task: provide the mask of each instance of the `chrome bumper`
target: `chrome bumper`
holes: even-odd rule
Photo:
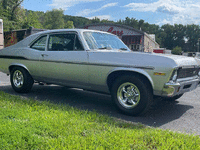
[[[200,86],[200,80],[198,79],[195,79],[191,80],[182,82],[172,83],[170,82],[165,84],[163,89],[162,92],[162,96],[172,97],[180,94],[184,94],[183,93],[191,91],[195,89],[199,86]]]

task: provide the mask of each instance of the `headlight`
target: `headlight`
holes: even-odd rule
[[[172,77],[172,81],[174,81],[174,83],[177,79],[177,74],[178,76],[177,71],[177,69]]]
[[[199,68],[198,76],[200,76],[200,70]]]
[[[170,79],[170,81],[176,82],[178,75],[178,70],[175,69],[172,74],[172,75]]]

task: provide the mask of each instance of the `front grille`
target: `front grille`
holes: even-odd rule
[[[179,68],[178,73],[178,80],[179,78],[183,78],[192,77],[198,75],[199,69],[200,68],[196,68],[194,67],[192,68]]]

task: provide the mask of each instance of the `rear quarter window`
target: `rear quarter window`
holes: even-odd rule
[[[30,47],[31,48],[36,50],[45,51],[47,36],[47,35],[41,37],[33,43]]]

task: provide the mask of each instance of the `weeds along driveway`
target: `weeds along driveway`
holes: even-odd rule
[[[70,89],[60,86],[52,86],[46,85],[42,86],[37,84],[34,85],[30,93],[24,94],[15,93],[12,88],[9,82],[9,77],[4,74],[0,73],[0,90],[11,94],[18,95],[29,98],[33,98],[42,101],[49,101],[55,103],[61,103],[64,105],[68,105],[79,108],[85,110],[94,110],[100,113],[115,117],[126,121],[135,122],[139,122],[146,125],[154,127],[158,127],[164,129],[169,129],[175,131],[180,131],[188,133],[192,133],[200,135],[200,115],[199,117],[200,111],[200,87],[194,91],[187,93],[182,97],[175,102],[170,102],[159,99],[155,100],[151,108],[145,115],[138,117],[124,115],[118,112],[113,105],[111,99],[109,95],[100,94],[92,92],[85,91],[78,89]]]

